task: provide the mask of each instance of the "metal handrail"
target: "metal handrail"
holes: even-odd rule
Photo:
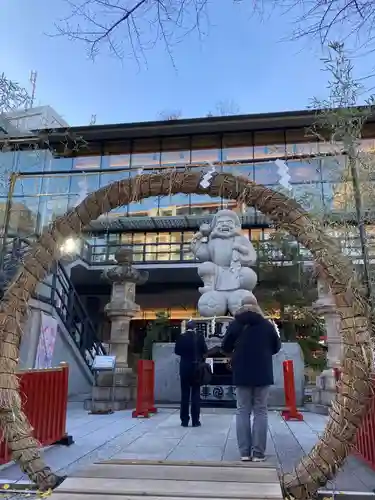
[[[46,295],[39,293],[34,293],[34,298],[50,305],[54,308],[65,327],[78,348],[87,365],[91,368],[95,355],[105,355],[106,351],[100,340],[97,337],[95,328],[69,276],[64,268],[59,261],[55,261],[50,275],[50,279],[45,279],[42,283],[51,291]],[[31,241],[24,238],[14,238],[10,244],[12,249],[4,254],[6,255],[3,271],[6,275],[8,271],[8,282],[12,278],[14,261],[22,262],[31,245]],[[10,262],[11,266],[7,266]]]

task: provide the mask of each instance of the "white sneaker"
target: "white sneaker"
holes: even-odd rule
[[[266,459],[266,457],[253,457],[252,460],[254,462],[264,462]]]
[[[241,461],[246,462],[247,462],[251,461],[251,457],[249,456],[243,456],[242,458],[241,456]]]

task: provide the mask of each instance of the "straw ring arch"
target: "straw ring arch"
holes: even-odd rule
[[[291,234],[312,253],[332,291],[341,320],[341,333],[344,344],[343,376],[337,396],[330,411],[330,417],[323,435],[307,456],[302,459],[293,472],[284,475],[281,480],[285,495],[306,500],[334,476],[346,457],[371,395],[370,375],[372,370],[372,354],[370,334],[370,322],[367,315],[367,304],[356,281],[351,263],[341,252],[335,241],[328,237],[314,220],[293,200],[280,193],[254,183],[243,177],[225,173],[215,174],[208,188],[201,188],[202,172],[183,171],[170,171],[170,173],[142,175],[116,182],[91,194],[75,208],[51,224],[32,247],[15,277],[5,292],[1,305],[0,316],[0,378],[4,381],[0,386],[0,423],[15,459],[35,481],[43,482],[31,462],[37,457],[35,442],[30,437],[30,427],[21,409],[15,373],[17,365],[22,323],[26,316],[28,308],[27,303],[39,282],[50,272],[54,260],[59,258],[59,250],[65,238],[80,234],[89,222],[117,207],[154,196],[169,196],[175,194],[201,194],[235,200],[254,207]],[[4,416],[10,407],[17,416],[18,427]],[[26,443],[28,438],[29,444],[28,455]]]

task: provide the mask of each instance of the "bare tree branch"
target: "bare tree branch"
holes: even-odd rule
[[[293,29],[292,38],[297,39],[308,36],[317,37],[323,45],[327,43],[329,39],[347,41],[350,37],[358,47],[362,47],[367,46],[374,41],[375,31],[375,0],[276,0],[256,0],[256,4],[261,11],[269,9],[281,9],[283,13],[289,16],[294,16],[293,24],[297,27]]]
[[[70,15],[54,25],[57,31],[50,36],[65,36],[72,40],[81,41],[86,45],[89,57],[94,58],[104,46],[112,53],[121,59],[130,55],[139,62],[139,54],[143,56],[159,42],[163,42],[173,63],[172,47],[184,37],[195,30],[202,35],[202,22],[209,17],[205,15],[209,0],[65,0],[70,10]]]
[[[23,107],[26,108],[30,104],[31,98],[27,90],[18,83],[7,78],[3,72],[0,76],[0,114],[9,112]]]

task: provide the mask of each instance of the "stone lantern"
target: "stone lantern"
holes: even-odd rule
[[[108,343],[110,344],[110,354],[117,357],[117,373],[129,371],[128,360],[129,335],[130,321],[140,309],[139,305],[135,303],[136,286],[143,284],[148,280],[148,271],[140,271],[133,267],[132,262],[132,249],[124,247],[117,251],[115,255],[117,265],[103,272],[103,278],[112,284],[111,300],[105,307],[105,311],[111,322],[110,339]]]
[[[313,309],[315,313],[324,318],[326,333],[327,355],[327,368],[317,377],[316,388],[313,394],[313,402],[316,406],[316,410],[323,413],[328,413],[328,408],[335,396],[336,392],[336,381],[335,370],[340,369],[343,352],[340,330],[340,317],[338,313],[334,299],[328,285],[320,278],[318,280],[318,299],[313,305]]]
[[[139,305],[135,303],[136,286],[145,283],[148,278],[148,271],[138,271],[132,264],[132,252],[130,248],[124,247],[116,252],[115,257],[118,264],[103,272],[102,278],[112,283],[111,299],[104,309],[111,322],[110,337],[109,343],[110,347],[110,355],[116,356],[116,367],[115,378],[113,382],[113,374],[104,372],[99,374],[96,385],[93,389],[94,408],[90,408],[92,412],[103,412],[110,410],[121,410],[127,408],[135,400],[136,377],[128,363],[130,321],[140,309]],[[112,392],[114,386],[114,398]]]

